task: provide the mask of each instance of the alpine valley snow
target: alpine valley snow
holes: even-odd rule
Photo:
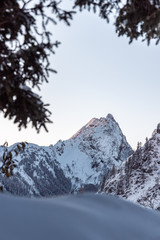
[[[108,114],[106,118],[99,118],[101,119],[94,118],[77,132],[75,135],[68,140],[64,141],[58,141],[57,144],[47,147],[43,147],[33,144],[27,144],[23,152],[22,150],[15,158],[19,162],[13,177],[7,178],[1,174],[0,177],[0,181],[4,188],[4,190],[16,195],[27,196],[48,196],[59,195],[75,191],[79,191],[82,187],[85,190],[96,191],[103,178],[107,171],[113,167],[113,165],[117,167],[133,153],[131,148],[121,130],[118,124],[114,119],[112,115]],[[0,154],[2,156],[5,147],[1,145]],[[8,148],[12,151],[16,146],[16,144]]]

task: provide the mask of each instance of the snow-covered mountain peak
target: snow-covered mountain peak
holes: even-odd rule
[[[115,120],[113,116],[110,114],[108,114],[106,118],[102,117],[98,119],[99,118],[94,118],[92,119],[84,126],[75,134],[70,139],[83,138],[93,135],[97,135],[97,137],[103,137],[103,135],[109,135],[111,134],[122,135],[122,132],[118,124]]]
[[[110,113],[106,118],[93,118],[74,135],[68,140],[64,141],[59,141],[53,148],[54,154],[55,152],[56,159],[60,164],[64,172],[66,177],[69,177],[72,181],[74,187],[79,188],[85,184],[91,184],[98,185],[102,179],[103,174],[114,165],[119,166],[122,161],[132,154],[132,150],[121,130],[117,122],[116,122]]]

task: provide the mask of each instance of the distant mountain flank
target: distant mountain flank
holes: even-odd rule
[[[146,142],[143,147],[139,144],[136,151],[125,161],[122,164],[117,170],[113,169],[109,173],[109,174],[105,176],[100,190],[102,192],[113,194],[132,201],[137,202],[144,206],[160,210],[160,124],[158,124],[157,129],[153,133],[151,138],[146,140]]]
[[[108,114],[106,118],[99,118],[101,119],[94,118],[69,139],[65,141],[58,141],[57,144],[46,147],[41,147],[37,145],[28,143],[23,152],[22,150],[15,158],[19,162],[15,173],[13,177],[7,178],[0,173],[0,181],[6,191],[16,195],[27,196],[50,196],[59,195],[76,191],[77,192],[82,188],[88,191],[96,191],[106,173],[110,169],[114,166],[118,167],[121,163],[134,152],[128,143],[119,126],[112,115]],[[4,151],[4,145],[0,149],[0,156],[1,158]],[[14,149],[15,145],[8,148],[12,151]]]
[[[15,195],[24,196],[36,196],[36,197],[40,196],[47,197],[55,195],[61,195],[70,192],[71,188],[71,181],[64,176],[64,174],[57,161],[55,160],[53,151],[48,147],[41,147],[35,144],[28,143],[23,151],[20,152],[15,158],[17,161],[17,168],[15,168],[13,176],[8,178],[0,173],[0,181],[5,191],[9,192]],[[14,146],[9,147],[9,150],[13,151],[17,144],[12,145]],[[1,157],[3,152],[0,148]]]

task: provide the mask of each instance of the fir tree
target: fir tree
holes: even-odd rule
[[[0,111],[3,112],[4,116],[14,120],[14,123],[18,123],[18,128],[27,127],[30,121],[38,133],[43,126],[47,132],[46,124],[52,122],[50,118],[51,113],[48,109],[48,104],[44,104],[40,96],[33,92],[34,87],[40,89],[41,84],[48,81],[49,72],[57,73],[55,69],[50,68],[49,55],[55,53],[55,49],[59,46],[59,41],[54,41],[48,23],[56,24],[58,21],[62,21],[69,25],[76,11],[85,9],[99,11],[99,16],[108,22],[111,15],[115,15],[115,20],[114,25],[118,36],[128,36],[130,44],[134,40],[141,38],[148,43],[154,38],[158,44],[160,37],[160,0],[128,0],[124,1],[120,0],[73,0],[73,9],[68,11],[60,7],[62,1],[50,0],[39,0],[35,1],[31,0],[1,0],[0,3]],[[38,21],[41,21],[41,27],[38,26]]]

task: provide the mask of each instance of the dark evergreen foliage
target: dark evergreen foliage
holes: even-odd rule
[[[40,0],[36,1],[30,0],[1,0],[0,3],[0,109],[4,114],[4,116],[14,120],[14,123],[18,123],[19,130],[23,127],[27,127],[30,121],[38,133],[42,126],[47,132],[46,124],[52,122],[50,118],[51,113],[48,109],[48,104],[44,104],[40,96],[33,92],[34,87],[40,89],[41,84],[48,81],[49,72],[57,73],[54,69],[50,68],[49,55],[54,54],[55,48],[59,45],[58,41],[53,42],[51,32],[48,23],[56,24],[57,21],[62,21],[69,25],[75,11],[67,11],[59,7],[62,1],[46,0]],[[141,37],[149,43],[151,39],[156,39],[157,44],[160,39],[160,0],[128,0],[124,1],[118,0],[73,0],[73,8],[82,10],[86,8],[89,10],[99,11],[100,18],[101,17],[109,22],[110,13],[116,16],[115,21],[115,25],[118,36],[126,35],[129,39],[130,44],[135,39]],[[42,22],[39,27],[37,20]]]
[[[33,126],[38,132],[43,126],[47,132],[46,123],[51,123],[50,117],[51,113],[47,108],[48,105],[43,103],[40,96],[34,93],[31,89],[37,87],[39,90],[41,84],[48,81],[49,72],[57,72],[50,68],[49,58],[49,54],[54,52],[54,48],[58,47],[59,43],[58,41],[54,42],[51,39],[51,32],[47,29],[47,25],[49,22],[56,23],[56,19],[64,22],[69,25],[69,20],[72,19],[73,11],[68,12],[59,8],[59,2],[55,1],[40,0],[35,2],[31,0],[27,1],[27,0],[20,1],[16,0],[1,0],[0,3],[0,110],[4,112],[4,117],[9,117],[9,119],[14,119],[14,123],[18,123],[19,130],[23,127],[27,127],[28,123],[31,122]],[[50,9],[55,19],[48,16],[45,9]],[[41,30],[38,26],[37,18],[41,23]]]
[[[84,8],[93,9],[93,11],[99,10],[99,15],[108,22],[110,14],[115,14],[115,25],[118,36],[122,36],[124,35],[128,37],[130,44],[133,40],[137,40],[140,37],[149,44],[152,39],[156,39],[156,44],[158,44],[160,39],[160,0],[128,0],[124,1],[118,0],[76,0],[75,6],[79,6],[81,10]]]

